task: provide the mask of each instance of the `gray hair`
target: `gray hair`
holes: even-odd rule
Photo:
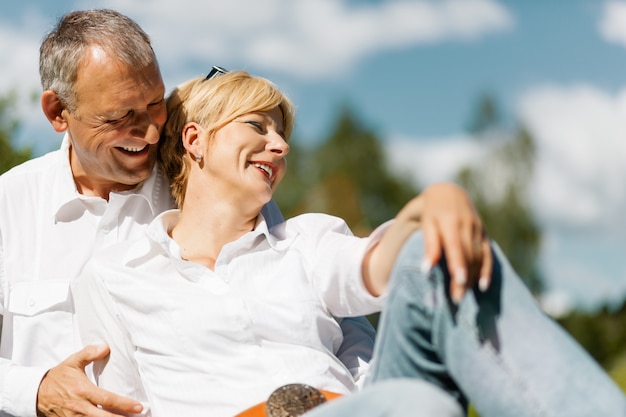
[[[115,57],[122,63],[130,67],[143,68],[157,61],[148,36],[135,21],[113,10],[107,9],[96,9],[92,10],[71,12],[61,17],[54,28],[48,33],[41,44],[39,66],[42,89],[55,91],[62,103],[67,107],[70,112],[75,112],[77,105],[77,96],[74,88],[77,78],[78,70],[87,49],[95,45],[99,46],[107,53]]]

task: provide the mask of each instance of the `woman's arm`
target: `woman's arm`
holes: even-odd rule
[[[492,263],[489,241],[481,221],[467,193],[460,187],[451,183],[439,183],[428,187],[418,196],[408,202],[397,215],[393,223],[385,232],[380,242],[367,253],[363,261],[363,278],[366,288],[374,295],[379,295],[385,292],[391,271],[399,252],[407,239],[415,230],[422,229],[425,242],[425,259],[421,260],[423,268],[427,269],[438,262],[444,252],[448,268],[453,278],[450,290],[452,298],[457,302],[462,298],[467,288],[471,288],[478,280],[479,287],[483,290],[487,288],[490,282]]]

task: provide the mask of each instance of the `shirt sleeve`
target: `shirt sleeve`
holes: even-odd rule
[[[370,362],[372,358],[375,339],[375,330],[365,316],[339,319],[340,326],[343,333],[343,341],[339,349],[336,353],[337,358],[343,363],[350,372],[359,388],[363,387],[365,376],[370,366]]]
[[[80,278],[72,287],[72,292],[81,339],[84,345],[91,344],[107,344],[111,350],[108,358],[94,363],[93,369],[97,385],[105,389],[141,402],[144,407],[144,411],[136,416],[150,416],[146,393],[140,378],[139,371],[133,355],[134,349],[131,339],[117,312],[117,307],[102,279],[103,272],[99,272],[97,264],[93,259],[86,265]]]
[[[301,233],[307,237],[309,244],[309,252],[307,256],[314,284],[329,312],[336,317],[353,317],[381,311],[386,298],[385,294],[377,297],[370,294],[366,288],[362,276],[362,262],[367,251],[380,241],[389,223],[379,226],[368,238],[355,237],[343,219],[319,214],[309,219],[303,217],[299,222],[305,228]]]
[[[0,359],[0,415],[7,415],[25,417],[37,417],[36,405],[38,389],[41,381],[48,369],[36,367],[29,367],[21,366],[5,358]]]
[[[21,366],[8,359],[0,358],[0,415],[12,415],[26,417],[36,417],[36,405],[38,389],[41,381],[48,369],[40,367],[29,367]],[[0,229],[0,315],[0,330],[2,327],[2,316],[4,313],[5,296],[7,289],[6,278],[4,270],[4,265],[2,235]]]

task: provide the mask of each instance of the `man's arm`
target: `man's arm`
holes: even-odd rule
[[[47,369],[42,368],[21,366],[11,360],[4,358],[0,358],[0,415],[11,415],[29,417],[35,417],[36,413],[35,409],[37,390],[38,385]],[[8,288],[4,263],[4,253],[2,235],[1,229],[0,231],[0,318],[4,316],[6,303],[6,295]]]
[[[37,389],[42,378],[47,370],[42,368],[21,366],[10,360],[3,358],[0,361],[0,415],[5,415],[25,417],[36,417],[36,405]]]
[[[337,358],[343,363],[353,376],[359,388],[362,388],[366,374],[369,369],[369,363],[372,359],[375,337],[375,330],[365,316],[358,317],[348,317],[338,320],[345,339],[336,353]]]

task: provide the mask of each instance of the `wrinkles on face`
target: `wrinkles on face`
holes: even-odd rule
[[[107,194],[112,190],[129,189],[148,178],[156,161],[156,148],[162,128],[167,118],[164,98],[165,88],[156,62],[143,69],[129,68],[118,62],[98,56],[84,59],[76,85],[78,108],[74,115],[67,113],[68,130],[71,140],[71,165],[77,184],[96,195]]]

